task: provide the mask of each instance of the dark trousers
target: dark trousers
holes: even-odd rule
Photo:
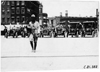
[[[33,41],[30,41],[31,47],[32,47],[32,50],[36,50],[36,47],[37,47],[37,40],[38,40],[38,37],[37,34],[32,34],[33,35]],[[33,44],[33,41],[34,41],[34,44]],[[34,46],[33,46],[34,45]]]
[[[36,50],[38,37],[36,34],[33,34],[34,46],[34,50]]]

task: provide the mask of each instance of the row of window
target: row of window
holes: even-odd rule
[[[13,13],[14,15],[16,10],[16,14],[20,14],[20,7],[17,7],[15,11],[15,8],[13,6],[11,10],[12,11],[12,15]],[[21,14],[25,14],[25,8],[23,6],[21,9]]]
[[[13,6],[11,9],[11,13],[13,14],[15,14],[15,10],[17,15],[18,14],[20,14],[20,7],[16,7],[16,10],[15,9]],[[25,8],[23,6],[21,9],[21,14],[26,14],[25,13]],[[7,9],[7,14],[9,14],[10,13],[10,9],[8,7]],[[6,10],[5,12],[5,9],[2,9],[2,14],[5,14]]]
[[[7,18],[7,24],[8,22],[9,24],[11,19],[11,23],[19,22],[25,23],[25,16],[20,17],[22,18],[18,17],[15,18],[13,16],[10,20],[10,18]],[[2,23],[5,23],[6,18],[2,18]]]
[[[19,4],[24,5],[25,5],[25,2],[23,1],[22,0],[20,4],[20,1],[12,1],[7,1],[7,5],[10,5],[10,2],[11,2],[11,6],[14,6],[16,2],[16,5],[21,5]]]

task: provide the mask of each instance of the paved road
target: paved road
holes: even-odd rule
[[[2,70],[39,70],[57,69],[67,69],[84,68],[84,65],[98,65],[98,54],[99,56],[98,47],[99,49],[98,45],[99,41],[98,38],[39,38],[38,42],[37,51],[38,52],[34,53],[31,51],[31,47],[28,38],[14,38],[16,39],[10,38],[6,39],[2,37],[1,40],[1,60],[2,66],[1,64]]]

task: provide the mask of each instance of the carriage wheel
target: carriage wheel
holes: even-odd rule
[[[7,39],[8,37],[8,33],[6,31],[5,36]]]

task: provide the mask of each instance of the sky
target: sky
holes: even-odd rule
[[[62,12],[62,15],[65,16],[65,11],[68,10],[68,16],[75,16],[79,17],[79,16],[83,17],[88,16],[93,16],[93,18],[96,14],[96,9],[99,8],[98,4],[99,6],[99,2],[95,1],[90,1],[92,2],[88,1],[74,1],[70,0],[72,1],[60,0],[40,0],[40,1],[43,5],[43,12],[48,14],[49,17],[58,16],[60,15],[60,12]]]

